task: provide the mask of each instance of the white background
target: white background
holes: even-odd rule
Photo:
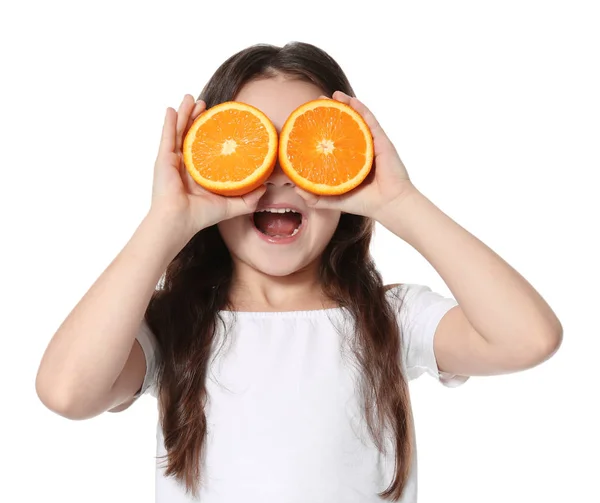
[[[291,40],[308,41],[328,51],[342,65],[358,95],[374,112],[395,143],[415,185],[449,215],[499,253],[538,289],[558,314],[564,326],[564,345],[552,360],[532,370],[504,377],[474,378],[462,388],[449,391],[425,376],[412,384],[420,463],[420,502],[531,502],[598,501],[598,371],[598,240],[600,144],[599,18],[593,1],[469,1],[353,2],[304,0],[300,3],[234,0],[227,2],[105,2],[27,1],[3,3],[0,12],[1,71],[0,116],[0,209],[4,284],[2,298],[2,443],[0,501],[59,501],[64,502],[153,501],[156,401],[147,395],[123,414],[106,414],[88,421],[72,422],[47,411],[35,395],[34,381],[40,358],[53,333],[88,288],[121,249],[149,208],[153,162],[166,106],[177,106],[185,92],[196,96],[217,66],[234,52],[259,41],[282,45]],[[450,295],[442,279],[412,247],[379,228],[372,249],[387,282],[416,282]]]

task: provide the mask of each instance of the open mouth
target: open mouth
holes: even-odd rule
[[[253,220],[255,227],[263,234],[271,238],[289,238],[295,236],[299,231],[302,226],[303,218],[301,213],[291,208],[265,208],[254,213]]]

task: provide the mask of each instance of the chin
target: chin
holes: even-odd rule
[[[266,257],[262,258],[256,257],[236,257],[237,259],[246,263],[246,265],[263,274],[274,277],[286,277],[298,272],[306,268],[314,261],[301,260],[295,261],[287,259],[283,259],[279,260],[275,257]]]

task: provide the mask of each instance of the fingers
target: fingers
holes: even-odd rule
[[[369,127],[374,138],[378,135],[386,135],[372,112],[368,109],[369,108],[358,99],[350,96],[340,91],[334,91],[333,98],[350,106],[356,110],[363,118]]]
[[[176,140],[176,126],[177,114],[173,108],[168,107],[165,115],[157,157],[154,164],[152,193],[154,199],[154,194],[158,191],[162,190],[162,187],[169,176],[169,172],[177,161],[174,151]]]
[[[177,113],[176,140],[176,152],[181,151],[185,131],[186,131],[189,119],[190,116],[195,106],[195,102],[194,98],[190,94],[186,94],[183,99]]]
[[[350,102],[351,96],[348,95],[338,90],[333,93],[332,98],[336,100],[344,103],[350,105]]]
[[[194,108],[193,108],[188,121],[187,125],[185,129],[186,133],[188,131],[192,124],[199,115],[206,110],[206,103],[202,100],[198,100],[195,104]],[[184,137],[185,139],[185,134]]]
[[[166,154],[174,152],[176,141],[176,125],[177,115],[174,109],[170,107],[168,107],[165,115],[159,148],[159,156],[163,156]]]
[[[184,138],[192,123],[197,117],[201,113],[206,109],[206,103],[199,99],[196,103],[192,96],[188,94],[184,96],[177,115],[177,126],[175,152],[180,156],[182,150]],[[180,174],[185,187],[188,192],[192,193],[197,186],[187,171],[183,162],[180,162],[179,166]]]

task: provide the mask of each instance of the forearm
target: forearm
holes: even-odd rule
[[[532,286],[516,271],[492,250],[446,215],[415,188],[401,200],[395,202],[382,210],[378,219],[382,225],[411,245],[433,266],[443,279],[458,302],[470,323],[490,344],[507,345],[528,341],[542,344],[553,344],[553,338],[560,337],[562,330],[559,321],[549,306]]]
[[[172,227],[155,215],[148,214],[123,249],[91,287],[64,321],[51,340],[41,362],[36,381],[36,386],[39,395],[56,404],[66,404],[93,399],[108,392],[125,365],[145,311],[158,281],[169,263],[185,243],[181,237],[173,235]]]

